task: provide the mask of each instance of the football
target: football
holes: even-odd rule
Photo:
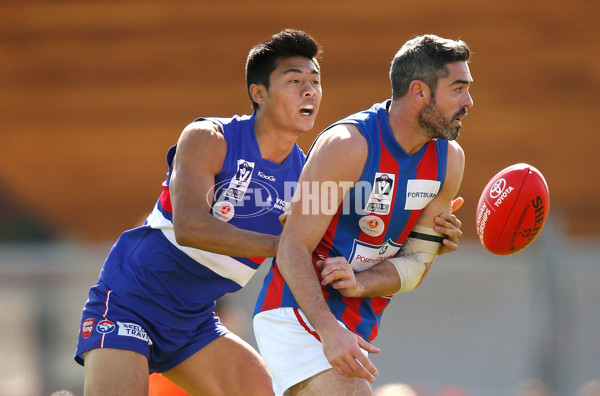
[[[534,241],[539,234],[548,216],[549,208],[549,191],[545,179],[539,170],[528,164],[520,163],[508,167],[500,171],[488,182],[481,195],[476,210],[476,228],[479,239],[485,248],[492,253],[499,255],[508,255],[521,251]]]

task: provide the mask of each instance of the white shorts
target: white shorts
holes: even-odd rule
[[[332,367],[326,358],[320,341],[315,330],[301,311],[294,308],[279,308],[258,313],[254,316],[253,325],[258,348],[272,375],[275,395],[290,395],[289,388],[307,379]],[[345,327],[343,323],[338,321],[340,325]]]

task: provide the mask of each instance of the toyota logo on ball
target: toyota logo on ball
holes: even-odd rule
[[[491,198],[494,199],[498,198],[502,193],[506,187],[506,183],[505,179],[501,178],[495,182],[491,188],[489,193]]]

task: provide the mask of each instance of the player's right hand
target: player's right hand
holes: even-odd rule
[[[337,257],[330,257],[317,261],[315,265],[317,269],[321,270],[321,285],[324,286],[329,285],[340,292],[344,297],[360,297],[356,278],[353,269],[344,257],[339,256]]]
[[[325,333],[321,334],[321,339],[325,356],[336,371],[340,374],[346,377],[362,378],[373,384],[378,373],[378,370],[363,352],[362,349],[372,353],[377,353],[381,350],[374,346],[349,330],[337,324],[336,327]]]

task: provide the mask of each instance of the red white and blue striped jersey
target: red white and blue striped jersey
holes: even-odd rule
[[[211,206],[211,212],[214,216],[239,228],[274,235],[280,234],[282,227],[278,219],[283,212],[284,206],[291,199],[306,157],[298,145],[294,145],[290,154],[282,164],[275,163],[262,158],[254,130],[254,114],[225,118],[199,118],[194,121],[209,120],[219,126],[226,141],[227,147],[225,159],[221,170],[215,177],[214,195]],[[232,257],[180,245],[176,242],[172,222],[172,209],[169,188],[176,145],[167,152],[168,170],[162,193],[144,225],[161,231],[168,241],[187,256],[191,264],[205,266],[211,274],[211,289],[221,281],[223,292],[231,292],[243,287],[266,259],[261,257]],[[220,296],[207,296],[212,300]]]
[[[389,126],[387,110],[390,100],[373,105],[370,109],[352,115],[333,124],[355,124],[366,139],[368,146],[367,160],[359,180],[348,192],[313,254],[313,264],[320,258],[342,256],[351,264],[355,271],[367,270],[377,263],[396,255],[415,225],[423,209],[438,193],[445,179],[446,173],[448,146],[448,140],[430,140],[415,155],[408,155],[395,139]],[[322,289],[325,298],[333,314],[353,331],[367,340],[372,340],[376,337],[383,310],[388,306],[392,296],[369,298],[354,298],[344,297],[329,285]],[[254,313],[281,307],[299,307],[290,290],[278,270],[275,260],[265,280]]]

